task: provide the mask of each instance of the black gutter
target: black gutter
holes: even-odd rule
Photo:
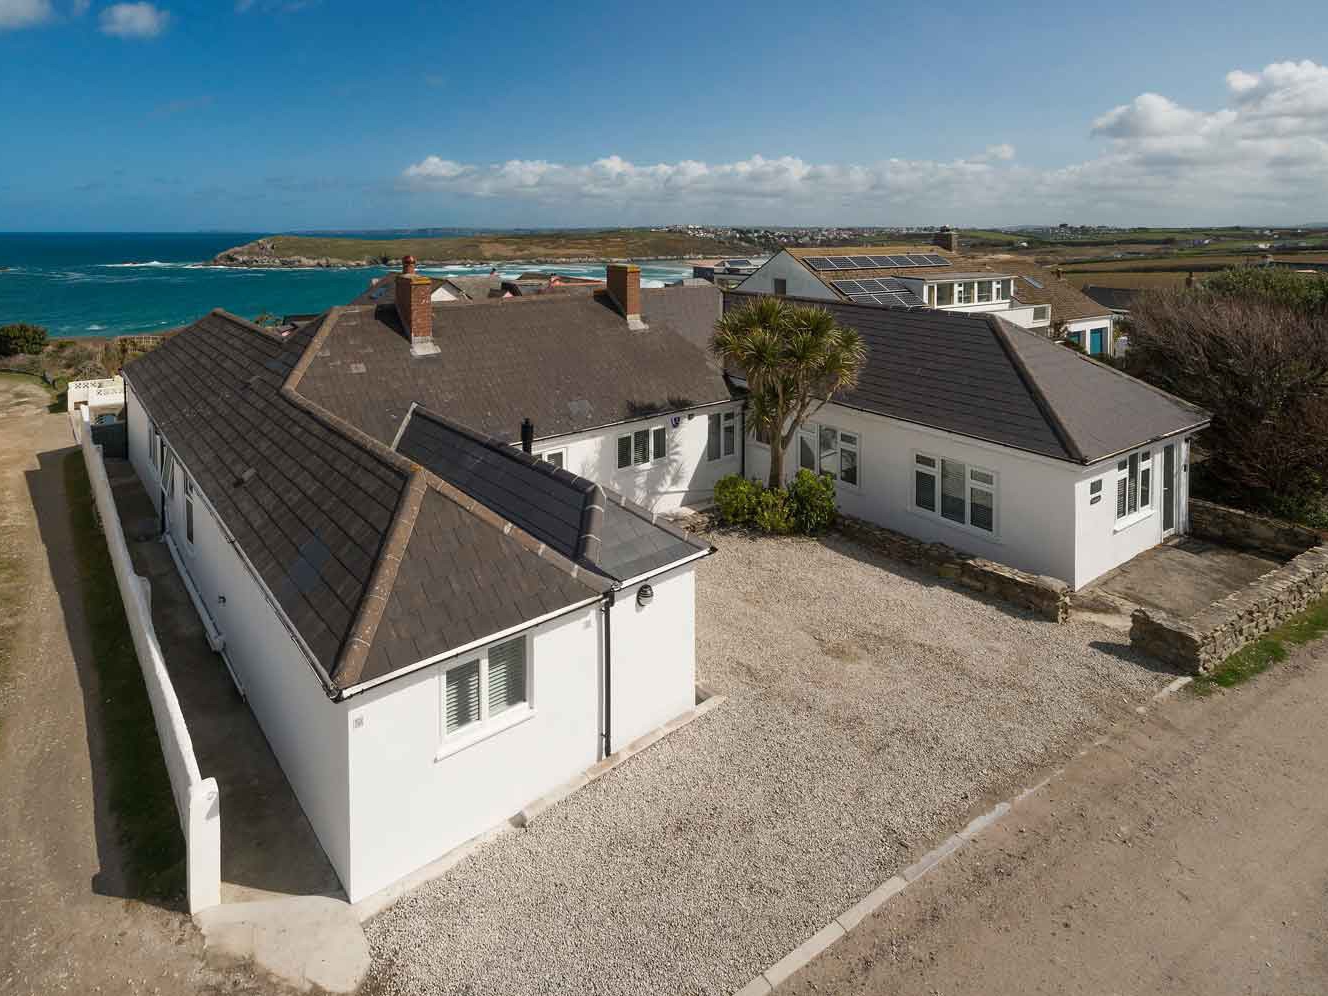
[[[615,601],[616,589],[610,589],[604,596],[603,610],[604,614],[604,706],[603,737],[603,754],[606,759],[611,753],[611,656],[611,615]]]

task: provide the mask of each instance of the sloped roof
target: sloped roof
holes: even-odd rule
[[[1081,292],[1102,307],[1115,311],[1129,311],[1141,291],[1137,288],[1124,288],[1097,286],[1090,285],[1083,288]]]
[[[384,443],[390,442],[414,402],[505,442],[517,440],[522,419],[531,418],[539,438],[585,430],[658,413],[722,402],[732,398],[720,367],[703,347],[722,308],[720,290],[709,285],[642,290],[642,311],[648,330],[633,333],[605,294],[574,291],[477,303],[461,309],[442,304],[433,309],[434,339],[441,349],[436,356],[414,357],[394,308],[386,306],[334,309],[327,334],[303,377],[301,392]]]
[[[394,448],[548,545],[570,561],[619,583],[709,550],[709,546],[650,511],[601,486],[420,407],[412,410]]]
[[[839,324],[858,330],[868,351],[856,388],[836,394],[835,401],[851,407],[1070,462],[1087,464],[1164,435],[1205,425],[1210,417],[1199,408],[991,314],[881,308],[873,305],[806,300],[831,312]],[[725,308],[737,307],[756,295],[736,291],[725,293]]]
[[[459,490],[374,440],[301,394],[300,383],[333,327],[335,311],[285,338],[218,310],[172,336],[157,349],[127,364],[123,372],[140,404],[196,479],[196,483],[310,650],[325,686],[334,694],[600,594],[610,585]]]

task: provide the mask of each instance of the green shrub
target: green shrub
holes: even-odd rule
[[[746,525],[751,523],[756,514],[762,487],[757,483],[734,473],[721,479],[715,484],[714,494],[716,505],[722,520],[729,525]]]
[[[784,535],[792,532],[795,527],[787,491],[783,489],[763,489],[759,492],[753,524],[763,532],[776,535]]]
[[[834,479],[828,474],[817,475],[806,469],[800,469],[788,489],[788,502],[792,519],[798,532],[813,536],[833,524],[836,517],[836,496]]]
[[[47,331],[44,327],[20,323],[0,327],[0,355],[7,356],[21,354],[40,354],[45,346],[47,338]]]

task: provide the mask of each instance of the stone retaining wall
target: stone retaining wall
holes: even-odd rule
[[[1070,590],[1068,585],[1058,579],[1035,575],[958,551],[944,544],[921,541],[854,517],[841,515],[837,527],[842,534],[895,559],[933,570],[940,577],[952,580],[969,589],[1003,600],[1054,622],[1065,622],[1070,610]]]
[[[1292,558],[1320,544],[1324,538],[1315,530],[1282,520],[1270,518],[1191,498],[1189,505],[1189,532],[1193,536],[1226,546],[1254,551],[1281,559]]]
[[[1201,502],[1191,502],[1191,522],[1194,534],[1226,544],[1283,556],[1293,554],[1288,563],[1274,569],[1239,590],[1214,603],[1188,619],[1181,620],[1159,610],[1137,609],[1132,613],[1131,646],[1186,673],[1204,673],[1328,593],[1328,546],[1318,544],[1318,533],[1299,526]],[[1193,528],[1198,520],[1204,523],[1203,529]]]

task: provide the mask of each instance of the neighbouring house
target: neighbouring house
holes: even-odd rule
[[[1056,329],[1094,355],[1113,353],[1115,316],[1055,275],[1025,258],[1009,254],[963,255],[939,246],[906,246],[793,248],[781,251],[738,286],[741,291],[902,308],[928,308],[950,312],[996,314],[1008,322],[1047,334]]]
[[[729,289],[737,286],[749,276],[757,271],[761,263],[747,258],[732,258],[726,259],[697,261],[693,263],[693,278],[706,280],[723,289]]]
[[[558,291],[603,289],[605,281],[543,272],[525,272],[514,278],[504,278],[495,270],[489,274],[437,276],[427,278],[431,285],[430,301],[435,304],[452,303],[470,303],[495,299],[527,296]],[[372,281],[367,289],[349,302],[349,306],[378,305],[394,305],[396,285],[395,274],[387,274]],[[302,316],[309,320],[317,316]]]
[[[834,477],[841,510],[910,536],[938,542],[1027,571],[1057,577],[1077,589],[1168,537],[1187,531],[1188,471],[1191,437],[1210,422],[1205,411],[1005,320],[1001,314],[891,308],[817,299],[843,325],[858,330],[868,354],[856,389],[841,392],[816,412],[791,445],[784,464],[790,476],[801,467]],[[747,475],[763,480],[769,471],[769,443],[748,439]],[[738,290],[726,293],[725,308],[739,307],[753,296]]]
[[[722,308],[722,295],[712,284],[641,289],[637,266],[613,265],[606,290],[574,290],[458,307],[428,303],[429,281],[415,274],[395,278],[419,299],[404,321],[400,288],[394,292],[394,304],[335,309],[325,347],[310,358],[302,392],[386,445],[392,442],[412,404],[418,403],[505,442],[522,443],[523,423],[535,454],[662,513],[709,502],[717,479],[741,471],[740,400],[706,346]],[[430,349],[438,358],[419,362]]]
[[[630,466],[606,474],[643,491],[679,498],[737,460],[706,461],[709,416],[715,413],[722,453],[733,399],[711,360],[677,330],[689,320],[712,322],[718,299],[671,301],[640,293],[624,271],[613,295],[551,295],[457,308],[430,302],[433,283],[412,273],[398,274],[394,304],[340,308],[285,334],[215,311],[124,368],[129,457],[158,509],[164,535],[207,630],[256,716],[349,898],[357,902],[474,837],[695,704],[694,566],[711,548],[612,489],[512,446],[523,413],[558,431],[566,465],[627,455]],[[484,322],[452,321],[484,312]]]

